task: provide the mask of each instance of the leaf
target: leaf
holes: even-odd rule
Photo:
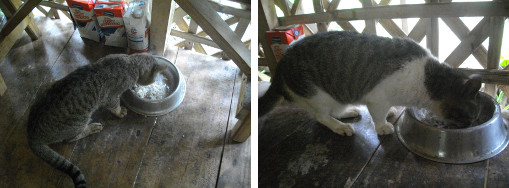
[[[507,60],[503,60],[500,64],[501,67],[507,67],[505,66],[509,65],[509,59],[505,59]]]
[[[509,109],[509,105],[508,104],[505,108],[504,106],[504,110],[508,110]]]
[[[502,90],[499,95],[497,97],[497,103],[499,103],[499,105],[501,101],[504,94]]]

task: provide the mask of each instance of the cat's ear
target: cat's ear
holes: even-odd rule
[[[480,89],[481,88],[482,80],[480,75],[476,74],[473,74],[469,76],[469,77],[464,83],[463,90],[462,92],[465,96],[470,97],[475,97],[475,96]]]

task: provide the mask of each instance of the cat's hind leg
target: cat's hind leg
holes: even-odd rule
[[[344,123],[335,118],[330,114],[334,111],[343,114],[348,106],[340,104],[333,99],[330,95],[318,89],[318,93],[310,98],[306,98],[295,95],[293,95],[294,103],[299,106],[308,110],[313,116],[317,121],[326,126],[334,132],[338,134],[343,135],[350,136],[354,134],[354,127],[349,123]]]
[[[355,133],[354,128],[350,123],[344,123],[336,119],[325,112],[315,112],[314,115],[315,119],[322,124],[326,126],[334,132],[341,135],[345,136],[351,136]]]
[[[83,130],[75,137],[69,140],[68,142],[73,142],[83,138],[89,135],[94,134],[100,132],[103,128],[102,124],[100,123],[89,123],[91,124],[87,124]]]
[[[360,111],[357,107],[353,106],[345,106],[341,105],[338,107],[332,109],[331,116],[332,116],[339,119],[348,118],[354,118],[359,116],[361,112]]]

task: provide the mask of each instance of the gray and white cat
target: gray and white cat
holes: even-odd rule
[[[304,38],[290,46],[283,57],[278,63],[276,72],[272,79],[272,83],[265,95],[259,98],[259,117],[269,112],[282,97],[303,108],[307,109],[316,120],[338,134],[350,136],[354,133],[354,127],[350,124],[342,122],[335,118],[355,117],[359,115],[359,110],[349,105],[366,105],[375,125],[376,132],[381,135],[394,133],[393,125],[385,120],[389,110],[393,106],[412,106],[430,109],[433,113],[455,123],[469,124],[476,119],[479,113],[476,107],[476,97],[481,86],[481,80],[478,75],[468,76],[451,67],[441,63],[425,49],[410,39],[400,38],[387,38],[352,32],[323,32]]]
[[[79,68],[62,79],[55,82],[31,107],[27,126],[28,140],[29,146],[35,154],[55,168],[69,175],[73,180],[75,187],[86,187],[86,182],[84,176],[78,167],[50,148],[48,144],[63,142],[72,142],[101,131],[103,127],[100,123],[90,123],[92,113],[101,107],[105,107],[121,119],[127,114],[127,110],[120,106],[119,98],[122,93],[132,87],[137,83],[141,85],[147,85],[154,82],[158,73],[165,69],[167,65],[159,63],[151,54],[135,54],[131,55],[119,54],[114,54],[101,58],[97,62]]]

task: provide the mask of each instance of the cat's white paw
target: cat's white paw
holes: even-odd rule
[[[387,122],[387,123],[375,126],[376,131],[378,135],[386,135],[394,133],[394,126],[390,123]]]
[[[125,107],[119,106],[121,107],[118,107],[114,113],[117,117],[121,118],[125,117],[126,113],[127,115],[127,109]]]
[[[343,118],[354,118],[359,116],[360,114],[360,110],[356,108],[351,108],[353,109],[350,109],[342,114],[341,115],[340,117]]]
[[[100,132],[103,128],[102,124],[100,123],[91,123],[90,125],[89,123],[90,133],[92,134]]]
[[[118,116],[118,117],[122,118],[126,116],[124,115],[127,115],[127,109],[126,108],[121,106],[120,108],[121,108],[120,112]]]
[[[348,123],[346,124],[332,128],[330,129],[334,132],[340,135],[345,136],[351,136],[355,133],[354,128],[351,124]]]

